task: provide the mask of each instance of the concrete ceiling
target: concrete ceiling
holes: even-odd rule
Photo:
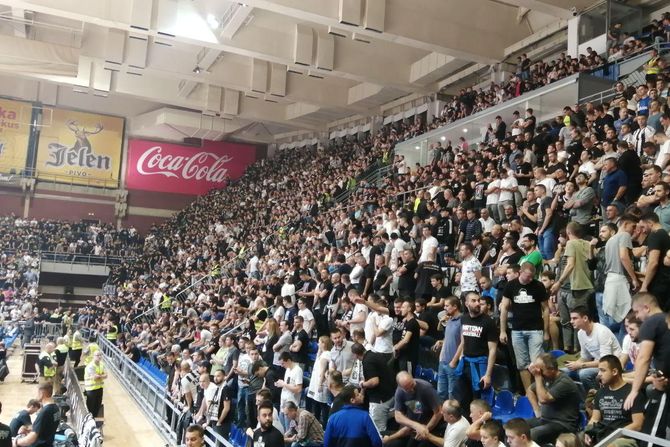
[[[190,110],[226,121],[217,136],[243,138],[251,132],[257,140],[272,141],[273,135],[298,130],[326,132],[328,123],[350,116],[370,116],[378,113],[382,105],[409,94],[430,94],[438,90],[439,82],[471,64],[492,64],[504,59],[506,49],[559,19],[571,18],[573,6],[581,10],[593,0],[291,0],[246,0],[242,3],[223,0],[0,0],[0,76],[27,80],[24,88],[36,93],[32,99],[58,105],[73,91],[92,98],[90,110],[116,109],[127,98],[125,116],[132,117],[167,107]]]

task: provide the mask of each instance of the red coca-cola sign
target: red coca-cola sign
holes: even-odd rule
[[[153,141],[132,139],[129,142],[126,184],[129,189],[197,195],[203,194],[213,189],[223,188],[230,180],[238,179],[248,166],[256,160],[256,148],[250,145],[204,140],[201,148]]]

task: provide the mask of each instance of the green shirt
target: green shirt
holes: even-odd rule
[[[590,257],[590,243],[582,239],[577,239],[575,240],[569,240],[566,245],[565,257],[574,258],[574,267],[570,277],[571,290],[586,290],[594,288],[587,262]]]
[[[535,250],[530,253],[522,257],[519,261],[519,266],[526,262],[530,263],[535,266],[536,271],[535,272],[535,278],[538,279],[542,271],[543,259],[539,251]]]

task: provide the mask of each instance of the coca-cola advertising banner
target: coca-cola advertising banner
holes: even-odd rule
[[[129,140],[126,184],[129,189],[196,195],[204,194],[211,190],[224,187],[228,181],[240,178],[248,166],[256,160],[256,148],[250,145],[204,140],[201,147],[197,147],[135,139]]]

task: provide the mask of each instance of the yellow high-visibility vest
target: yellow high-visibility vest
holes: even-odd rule
[[[72,350],[81,350],[82,348],[82,340],[81,335],[77,330],[71,337],[71,341],[70,346]]]
[[[52,366],[43,366],[43,376],[46,378],[50,378],[56,376],[56,368],[57,362],[53,354],[50,354],[45,351],[42,351],[39,356],[40,361],[41,360],[47,357],[50,361]]]
[[[160,304],[160,308],[163,310],[170,310],[172,306],[171,303],[171,299],[167,294],[163,294],[163,296],[162,300]]]
[[[58,344],[55,349],[60,352],[64,354],[67,354],[69,349],[67,345],[65,344]]]
[[[659,60],[659,57],[657,57],[650,59],[647,63],[647,67],[646,74],[659,74],[660,72],[660,68],[658,64]]]
[[[104,368],[102,362],[98,365],[92,363],[86,367],[85,372],[85,391],[91,391],[103,388],[104,384],[104,379],[95,379],[95,375],[104,375]]]
[[[114,341],[118,340],[117,339],[118,333],[118,329],[117,325],[112,325],[108,331],[105,336],[107,340]]]

